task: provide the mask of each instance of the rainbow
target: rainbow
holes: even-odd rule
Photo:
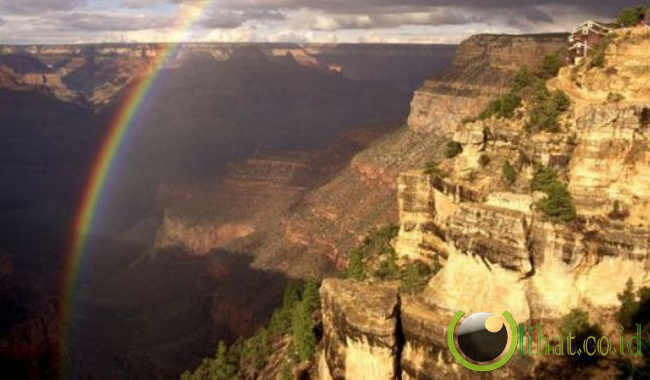
[[[182,6],[174,24],[172,40],[177,42],[163,44],[164,48],[154,57],[152,68],[148,73],[131,86],[131,90],[124,99],[109,126],[108,131],[102,141],[100,147],[91,167],[74,219],[71,235],[70,244],[65,254],[65,262],[62,277],[63,301],[60,308],[60,315],[62,326],[62,332],[60,352],[62,363],[66,361],[70,340],[70,320],[74,310],[74,305],[77,282],[93,221],[96,217],[97,207],[113,165],[130,128],[141,106],[152,88],[157,81],[160,73],[168,59],[173,56],[180,43],[187,35],[188,30],[199,18],[211,0],[197,0],[192,5]]]

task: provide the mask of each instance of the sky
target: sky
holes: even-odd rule
[[[354,0],[0,0],[0,44],[48,43],[145,42],[208,41],[236,42],[401,43],[458,43],[472,34],[483,33],[533,33],[567,31],[575,24],[588,19],[610,20],[621,7],[637,5],[644,0]],[[182,16],[189,13],[200,14],[190,28],[179,27]]]

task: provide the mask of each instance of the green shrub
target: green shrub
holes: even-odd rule
[[[263,368],[270,353],[269,337],[268,332],[265,328],[261,328],[254,336],[244,341],[241,351],[241,360],[246,366],[256,370],[259,370]]]
[[[546,189],[547,197],[537,202],[538,208],[554,221],[565,222],[573,221],[577,216],[575,207],[570,194],[564,184],[558,182],[554,182]]]
[[[512,90],[514,93],[518,93],[525,88],[532,86],[537,79],[534,73],[529,70],[527,66],[522,66],[517,73],[513,79],[512,84]]]
[[[517,178],[517,173],[515,169],[510,163],[511,162],[507,161],[503,164],[502,170],[503,176],[506,181],[511,185],[514,184]]]
[[[544,192],[548,196],[536,203],[537,207],[554,221],[559,222],[570,222],[577,216],[575,207],[572,198],[565,185],[558,181],[557,174],[553,169],[547,168],[537,171],[531,182],[531,190]]]
[[[350,256],[350,260],[346,272],[346,277],[350,279],[361,281],[366,278],[366,272],[365,267],[363,262],[364,256],[364,252],[358,248],[353,250]]]
[[[617,296],[621,304],[620,308],[617,314],[617,318],[620,323],[626,328],[633,328],[636,319],[640,308],[639,302],[636,299],[634,292],[633,282],[632,278],[629,278],[626,284],[626,288],[622,293]]]
[[[484,110],[479,116],[479,119],[484,120],[494,116],[501,118],[512,118],[514,115],[514,111],[521,105],[522,101],[521,97],[512,91],[490,102]]]
[[[640,288],[635,297],[633,281],[630,277],[626,284],[626,289],[620,294],[618,294],[618,298],[621,303],[617,316],[618,321],[626,328],[633,329],[636,324],[644,324],[650,321],[650,288],[646,287]]]
[[[573,347],[582,348],[585,341],[589,336],[593,336],[597,338],[602,336],[602,330],[598,325],[590,323],[588,313],[580,309],[574,309],[562,318],[561,323],[561,332],[562,336],[575,336]],[[594,364],[600,359],[599,355],[590,356],[584,353],[573,356],[567,355],[566,357],[578,366],[582,366]],[[592,339],[587,342],[589,352],[596,352],[597,349],[596,342]]]
[[[620,26],[624,27],[628,27],[637,25],[644,19],[646,8],[642,7],[629,7],[624,9],[617,15],[617,22]]]
[[[542,76],[545,78],[552,78],[556,76],[563,65],[562,59],[558,53],[554,53],[545,56],[543,61],[542,68]]]
[[[530,185],[532,191],[537,191],[548,192],[550,188],[551,184],[557,181],[557,172],[550,168],[542,168],[536,172],[532,180]]]
[[[429,281],[440,269],[440,265],[436,262],[433,267],[419,261],[415,261],[407,264],[400,273],[400,290],[403,292],[413,294],[423,291]]]
[[[294,309],[292,317],[292,340],[295,351],[301,361],[309,360],[314,354],[316,343],[316,338],[313,331],[313,322],[312,318],[313,308],[312,310],[306,302],[300,302]]]
[[[397,257],[396,253],[393,248],[389,254],[388,258],[381,262],[379,267],[375,274],[379,278],[383,280],[393,280],[397,278],[399,273],[399,268],[397,264]]]
[[[461,153],[462,151],[462,147],[460,143],[454,141],[450,141],[446,144],[445,155],[446,157],[450,159],[455,157]]]
[[[287,333],[290,329],[291,325],[291,309],[280,308],[274,311],[270,320],[268,328],[269,332],[274,335]]]
[[[554,104],[556,110],[560,112],[563,112],[569,109],[570,105],[570,100],[566,93],[560,90],[557,90],[552,93],[552,101]]]
[[[279,379],[280,380],[293,380],[293,375],[291,372],[291,370],[289,364],[284,364],[280,372]]]
[[[559,124],[557,120],[561,113],[567,110],[570,105],[570,99],[563,91],[559,90],[552,92],[548,91],[545,84],[541,81],[536,83],[533,89],[532,100],[529,109],[529,120],[526,128],[532,131],[543,130],[553,132],[559,131]]]
[[[302,303],[305,304],[308,309],[312,311],[316,310],[320,308],[320,294],[319,296],[320,283],[312,279],[310,279],[305,282],[302,299]]]

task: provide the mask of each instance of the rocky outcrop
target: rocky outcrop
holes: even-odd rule
[[[461,43],[451,66],[438,78],[426,81],[415,93],[412,100],[408,122],[409,128],[422,133],[439,133],[451,136],[463,118],[477,115],[490,99],[507,91],[512,77],[521,66],[537,67],[544,55],[558,51],[563,53],[567,45],[568,34],[546,34],[544,35],[476,35]]]
[[[583,89],[572,89],[563,76],[568,69],[563,69],[559,77],[548,82],[549,88],[563,88],[571,99],[571,107],[559,117],[561,127],[555,132],[533,131],[526,128],[529,103],[527,97],[511,119],[496,118],[466,123],[451,118],[434,125],[425,123],[440,117],[435,114],[411,114],[410,127],[419,131],[445,135],[461,146],[462,150],[456,157],[439,160],[425,170],[409,170],[398,175],[397,186],[400,228],[394,247],[401,261],[439,261],[443,266],[418,295],[400,295],[398,329],[401,379],[477,378],[476,374],[458,365],[447,349],[446,328],[455,311],[462,310],[468,314],[486,311],[499,314],[507,309],[519,323],[544,320],[553,323],[575,308],[588,310],[592,319],[610,330],[611,316],[621,305],[617,296],[625,289],[628,279],[633,279],[635,287],[650,286],[650,224],[648,220],[650,196],[648,129],[650,125],[650,102],[644,95],[648,87],[643,57],[647,52],[635,52],[633,46],[646,44],[650,34],[634,29],[620,31],[607,52],[609,68],[574,67]],[[557,181],[566,186],[578,215],[572,222],[561,222],[546,215],[538,202],[548,195],[532,190],[533,174],[543,166],[555,170]],[[473,49],[460,48],[458,55],[485,60],[505,78],[510,63],[526,57],[536,60],[544,53],[529,51],[524,43],[517,55],[509,54],[506,45],[494,47],[503,51],[493,59]],[[545,359],[514,356],[503,369],[480,376],[490,378],[530,378],[543,371]],[[592,93],[584,86],[608,86],[601,77],[606,70],[613,86],[625,82],[634,82],[630,89],[636,98],[604,96],[596,90]],[[342,349],[337,354],[323,357],[327,368],[346,354]],[[517,175],[506,180],[503,169],[506,162]],[[347,304],[344,314],[359,313],[362,308]],[[324,325],[326,336],[334,335],[337,325]],[[434,100],[429,92],[431,104],[447,107],[445,100]],[[492,95],[498,93],[498,86],[486,85]],[[626,64],[621,56],[627,56],[630,62]],[[436,106],[427,105],[421,109],[432,109]],[[367,298],[366,290],[357,292]],[[472,94],[476,103],[479,95]],[[416,94],[414,101],[423,97]]]
[[[399,315],[399,303],[396,286],[387,285],[373,286],[351,281],[329,279],[324,281],[320,291],[321,295],[323,321],[324,363],[321,374],[322,378],[335,380],[354,379],[367,379],[386,380],[395,379],[399,374],[399,350],[401,345],[398,325]]]

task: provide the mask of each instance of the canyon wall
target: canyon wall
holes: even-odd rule
[[[126,44],[111,43],[105,44],[70,45],[0,45],[0,87],[21,90],[37,90],[51,94],[62,100],[98,107],[108,104],[120,91],[139,78],[151,72],[161,57],[165,57],[164,69],[176,69],[188,61],[199,60],[216,64],[228,62],[236,57],[245,57],[249,60],[267,59],[278,64],[296,64],[326,73],[330,73],[351,79],[390,82],[401,89],[410,92],[429,72],[440,70],[446,66],[454,53],[456,45],[421,45],[405,44],[393,45],[371,44],[313,44],[301,45],[289,43],[262,44],[252,43],[183,43],[175,47],[171,56],[165,56],[171,47],[166,44],[140,43]]]
[[[563,55],[566,50],[568,34],[559,34],[541,35],[476,35],[462,42],[450,67],[438,77],[426,81],[415,93],[411,102],[411,110],[408,120],[409,128],[422,133],[452,134],[462,119],[478,114],[492,98],[505,92],[509,87],[510,81],[519,68],[524,65],[534,68],[539,66],[541,57],[547,54],[559,52]]]
[[[565,90],[572,104],[559,118],[562,124],[557,132],[535,131],[525,127],[529,104],[526,100],[510,119],[494,118],[464,123],[454,117],[436,125],[426,123],[450,112],[446,100],[438,95],[416,93],[410,119],[411,129],[447,136],[463,149],[456,157],[441,159],[433,169],[404,170],[396,179],[400,231],[393,245],[402,264],[417,261],[443,264],[422,292],[413,295],[399,291],[394,334],[398,346],[385,345],[399,354],[399,379],[527,378],[543,375],[547,359],[514,357],[503,369],[479,376],[457,364],[446,346],[447,325],[456,311],[501,313],[509,310],[517,322],[545,321],[551,325],[575,307],[588,310],[593,321],[603,324],[606,335],[612,327],[612,317],[621,305],[618,296],[631,278],[636,288],[650,285],[650,222],[648,218],[650,152],[648,142],[650,98],[646,97],[649,70],[632,68],[644,65],[646,52],[631,47],[650,41],[650,28],[617,31],[607,52],[608,60],[603,68],[583,66],[563,68],[558,77],[548,81],[548,88]],[[322,378],[330,378],[337,369],[344,375],[350,347],[362,347],[363,352],[372,352],[388,330],[364,337],[349,327],[353,316],[375,306],[351,304],[344,295],[352,289],[365,299],[373,299],[375,286],[378,294],[386,295],[383,287],[391,284],[372,279],[362,285],[352,280],[326,280],[322,286],[323,313],[330,316],[324,327],[325,354],[318,368],[330,371]],[[561,47],[560,37],[544,37],[541,50],[522,44],[517,49],[521,54],[507,53],[509,49],[522,41],[514,37],[512,44],[501,39],[502,57],[491,60],[485,75],[495,72],[495,77],[478,79],[479,87],[488,84],[484,100],[472,95],[475,106],[506,88],[508,73],[517,69],[511,62],[532,63],[540,58],[542,49]],[[539,202],[548,196],[532,189],[533,178],[540,168],[551,168],[575,207],[576,217],[563,222],[545,215]],[[595,78],[609,75],[612,91],[621,82],[630,81],[635,96],[613,97],[585,90],[582,86],[599,83]],[[460,46],[458,58],[483,57],[480,52],[468,48],[489,37],[478,36]],[[508,181],[503,172],[506,163],[516,169],[516,177]],[[392,363],[393,357],[383,352],[384,363]],[[351,380],[365,377],[345,376]],[[473,116],[480,106],[468,113]],[[523,41],[535,40],[525,35]],[[628,76],[635,69],[636,77]]]

